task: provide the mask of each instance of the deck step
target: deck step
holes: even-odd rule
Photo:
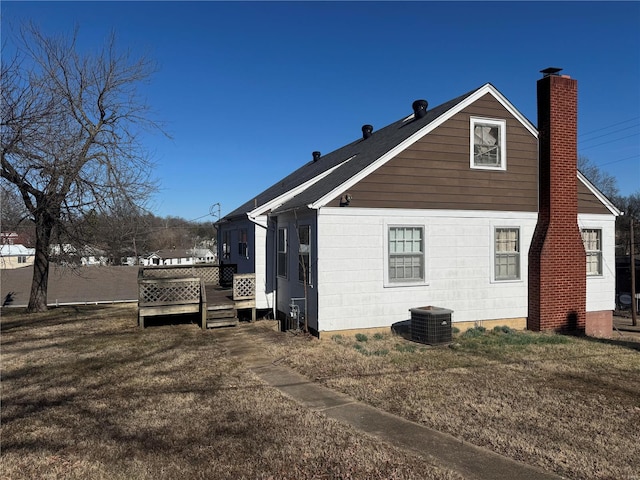
[[[236,317],[235,310],[233,307],[227,309],[207,310],[207,319],[230,318]]]
[[[237,318],[207,318],[207,328],[212,328],[226,326],[237,326],[239,322]]]

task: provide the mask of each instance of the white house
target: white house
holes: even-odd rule
[[[238,265],[238,273],[256,272],[256,308],[268,308],[281,317],[288,315],[294,303],[306,316],[310,329],[317,334],[385,327],[408,319],[410,308],[432,305],[453,310],[452,321],[463,329],[475,325],[507,325],[538,330],[582,330],[601,335],[610,330],[615,299],[614,225],[619,212],[576,168],[575,124],[563,120],[575,114],[576,98],[568,98],[569,112],[539,114],[539,127],[546,137],[539,139],[539,130],[492,85],[487,84],[429,110],[426,100],[414,101],[412,113],[375,132],[371,125],[362,126],[362,137],[328,154],[313,151],[312,160],[223,218],[218,225],[221,261]],[[575,81],[546,70],[538,100],[556,105],[554,95],[562,97],[566,82],[573,89]],[[573,240],[570,252],[551,246],[556,231]],[[544,152],[556,131],[547,126],[557,122],[570,133],[552,139],[551,155]],[[539,260],[540,253],[551,249],[558,252],[552,260]],[[555,148],[560,142],[568,154],[558,160]],[[576,296],[556,299],[555,292],[571,291]],[[551,93],[543,91],[551,81]]]
[[[216,255],[210,249],[204,248],[197,248],[193,249],[180,249],[162,250],[154,252],[144,259],[143,260],[143,266],[164,265],[189,265],[205,263],[214,263],[216,259]]]
[[[14,269],[33,265],[35,256],[35,248],[28,248],[20,244],[4,244],[0,246],[0,268],[5,269]]]

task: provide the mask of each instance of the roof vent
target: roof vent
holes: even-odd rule
[[[420,99],[422,100],[417,100],[413,102],[412,106],[414,113],[414,117],[417,119],[422,118],[426,115],[427,111],[428,103],[426,100]]]
[[[363,139],[367,139],[368,138],[372,135],[373,131],[373,126],[371,125],[363,125],[362,128],[363,135]]]
[[[558,76],[559,72],[562,71],[562,68],[550,67],[547,68],[540,71],[543,75],[543,79],[544,77],[553,76]]]
[[[321,152],[319,151],[314,151],[313,153],[312,151],[313,161],[313,162],[317,162],[320,158],[321,156]]]

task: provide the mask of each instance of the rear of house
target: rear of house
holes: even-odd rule
[[[293,306],[304,315],[309,328],[316,333],[383,328],[408,319],[410,308],[432,305],[453,310],[452,318],[458,327],[504,325],[525,328],[529,314],[529,251],[539,218],[539,185],[538,130],[493,86],[489,84],[429,110],[426,100],[414,102],[413,113],[378,131],[365,124],[361,138],[325,156],[314,152],[312,161],[275,185],[235,212],[221,227],[222,236],[247,221],[249,261],[245,268],[260,270],[269,300],[278,316],[289,316]],[[578,212],[573,221],[581,233],[588,263],[581,270],[586,282],[586,312],[600,322],[610,320],[615,298],[614,224],[618,210],[575,170],[575,160],[571,180]]]

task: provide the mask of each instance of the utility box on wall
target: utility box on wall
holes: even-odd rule
[[[411,315],[411,340],[422,343],[434,345],[448,343],[452,342],[452,310],[431,306],[427,306],[410,309]]]

